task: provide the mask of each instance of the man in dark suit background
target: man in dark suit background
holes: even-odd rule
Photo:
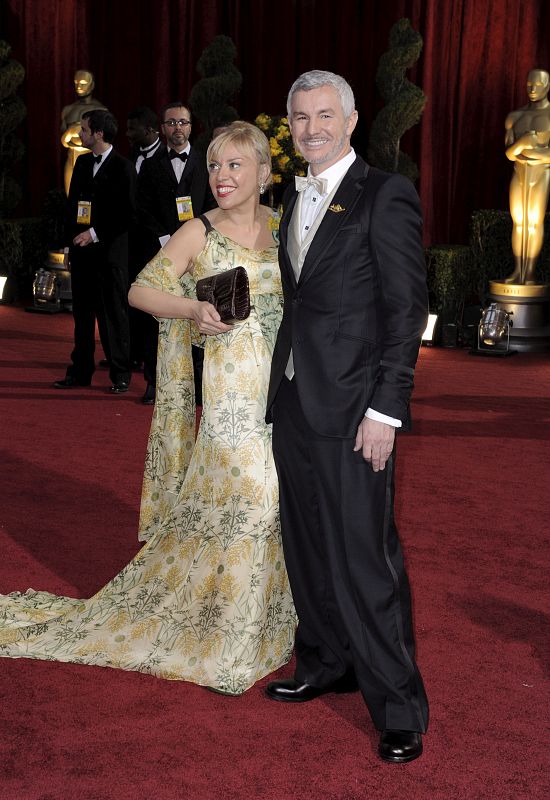
[[[165,149],[160,139],[159,132],[158,116],[152,109],[146,106],[138,106],[130,111],[127,116],[127,126],[126,135],[131,147],[129,158],[134,164],[138,175],[144,161],[154,157]]]
[[[109,366],[112,393],[118,394],[127,392],[131,378],[127,291],[128,287],[128,233],[135,211],[135,170],[131,162],[118,154],[112,147],[118,128],[114,115],[104,110],[94,110],[84,114],[81,123],[80,137],[84,146],[92,150],[76,159],[67,202],[65,232],[71,273],[74,325],[74,347],[65,378],[54,383],[56,389],[90,385],[95,368],[95,324],[97,319],[101,340]]]
[[[388,762],[408,762],[421,755],[429,708],[415,657],[409,586],[393,513],[395,429],[408,426],[408,407],[421,337],[427,318],[427,294],[418,196],[408,179],[371,168],[351,149],[350,139],[357,121],[353,92],[344,79],[330,72],[312,71],[299,77],[289,92],[288,116],[295,145],[309,163],[308,175],[286,192],[280,231],[280,262],[284,292],[284,314],[274,353],[268,401],[268,418],[273,420],[273,447],[280,484],[281,523],[285,557],[299,621],[296,639],[296,671],[293,679],[274,681],[266,687],[269,698],[289,702],[309,701],[326,692],[350,690],[359,686],[376,728],[380,729],[379,755]]]
[[[190,111],[181,101],[177,100],[167,104],[161,111],[161,124],[167,147],[159,156],[144,162],[139,174],[137,195],[138,223],[143,230],[145,263],[151,259],[185,221],[202,213],[215,205],[208,183],[208,176],[204,156],[191,147],[189,140],[192,124]],[[144,354],[144,375],[148,386],[142,402],[154,402],[156,375],[156,352],[158,327],[151,316],[151,329],[146,336]],[[193,353],[196,370],[201,356],[194,347]],[[196,379],[198,389],[201,382]]]
[[[128,112],[126,135],[131,147],[129,158],[134,164],[138,176],[144,162],[157,157],[165,151],[165,145],[160,141],[158,115],[148,106],[139,106]],[[145,357],[145,342],[152,338],[153,342],[149,349],[155,348],[158,327],[154,318],[138,309],[129,307],[130,338],[130,354],[132,370],[140,369]],[[136,220],[129,237],[129,286],[133,283],[138,274],[150,258],[150,248],[146,231]],[[151,391],[152,398],[148,397],[147,390],[142,400],[146,405],[154,403],[154,390]]]

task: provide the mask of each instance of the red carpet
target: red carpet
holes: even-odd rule
[[[423,758],[407,766],[384,765],[375,755],[377,739],[359,695],[331,695],[296,708],[267,701],[258,685],[240,698],[226,698],[189,684],[164,682],[144,675],[100,668],[0,658],[0,800],[368,800],[515,800],[550,797],[548,727],[548,534],[549,522],[550,356],[524,354],[507,360],[473,358],[463,351],[422,349],[414,404],[415,432],[401,438],[398,465],[398,514],[414,591],[418,655],[431,703],[431,723]],[[97,371],[92,388],[62,392],[49,387],[63,374],[71,346],[72,322],[70,315],[43,316],[0,306],[0,401],[1,447],[0,592],[35,587],[76,596],[91,595],[138,550],[136,535],[142,465],[151,410],[139,403],[144,377],[136,374],[128,395],[109,397],[107,371]]]

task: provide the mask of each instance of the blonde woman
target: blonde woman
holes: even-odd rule
[[[273,211],[258,201],[272,177],[268,139],[254,125],[235,121],[211,143],[207,156],[210,184],[219,207],[184,224],[140,274],[130,291],[130,303],[160,318],[157,400],[146,462],[139,536],[147,542],[134,559],[90,600],[77,600],[33,592],[1,598],[0,607],[5,621],[0,629],[0,654],[101,665],[150,673],[164,678],[190,681],[229,694],[239,694],[290,659],[296,622],[280,542],[277,480],[271,452],[271,434],[264,418],[272,350],[282,313],[282,292],[277,257],[277,221]],[[222,322],[213,305],[195,299],[194,281],[239,265],[245,266],[249,278],[252,310],[248,319],[229,325]],[[195,443],[191,339],[198,333],[204,337],[203,411]]]

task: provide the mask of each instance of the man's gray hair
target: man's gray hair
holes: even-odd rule
[[[352,114],[355,109],[355,103],[353,91],[347,81],[341,76],[329,71],[317,70],[313,70],[304,73],[297,78],[291,87],[287,100],[287,113],[290,122],[291,120],[291,108],[292,98],[295,93],[299,91],[308,91],[325,86],[332,86],[338,93],[344,115],[347,119]]]

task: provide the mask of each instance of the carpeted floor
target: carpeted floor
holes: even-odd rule
[[[384,765],[375,755],[377,738],[359,695],[329,695],[298,707],[267,701],[259,684],[240,698],[226,698],[189,684],[165,682],[143,675],[107,669],[32,661],[0,659],[0,800],[346,800],[517,800],[550,797],[548,704],[549,640],[548,548],[550,508],[550,355],[521,355],[505,360],[470,357],[467,352],[422,348],[414,404],[415,433],[400,438],[398,466],[398,516],[414,593],[418,656],[431,702],[431,723],[423,758],[407,766]],[[0,411],[1,441],[0,593],[34,587],[81,597],[95,593],[138,549],[136,534],[142,468],[151,409],[140,404],[144,378],[136,373],[129,394],[110,397],[107,371],[98,370],[91,388],[61,392],[49,387],[62,375],[71,346],[72,320],[69,315],[44,316],[0,305]]]

